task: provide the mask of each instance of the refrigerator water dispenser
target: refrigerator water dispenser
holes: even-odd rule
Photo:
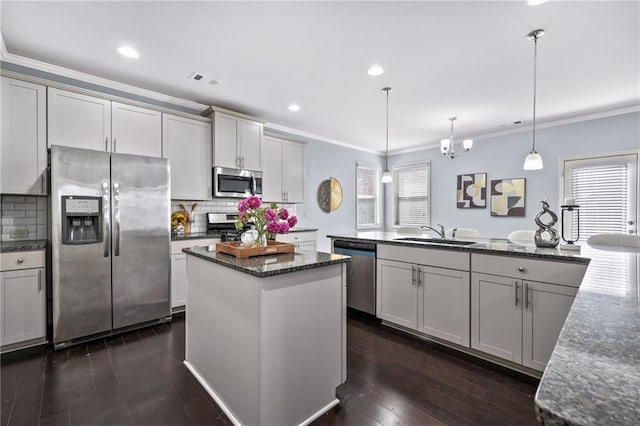
[[[102,206],[100,197],[66,196],[62,196],[61,204],[62,212],[62,244],[85,244],[98,243],[103,241],[102,228]]]

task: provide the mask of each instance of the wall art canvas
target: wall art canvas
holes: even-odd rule
[[[486,199],[487,173],[477,173],[475,174],[463,174],[457,176],[457,208],[461,208],[465,209],[470,208],[486,208],[487,203]]]
[[[492,180],[490,185],[491,201],[491,216],[506,216],[510,217],[519,216],[525,216],[525,178],[516,178],[512,179],[508,179]]]

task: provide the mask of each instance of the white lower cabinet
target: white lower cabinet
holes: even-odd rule
[[[44,267],[37,267],[28,269],[3,270],[0,275],[0,343],[3,351],[14,349],[46,341],[46,280]],[[18,260],[22,259],[19,253],[10,253],[11,257],[17,256]]]
[[[377,316],[382,319],[459,345],[469,346],[469,273],[465,271],[452,270],[383,259],[378,259],[377,264]]]
[[[287,234],[276,234],[276,241],[281,242],[289,243],[293,244],[296,252],[317,252],[317,231],[301,231],[299,232],[291,232]]]
[[[543,371],[553,351],[554,347],[577,291],[575,287],[476,273],[472,273],[471,319],[471,347],[495,356],[536,370]]]
[[[186,254],[182,253],[183,254],[172,254],[171,259],[171,309],[186,305],[187,272],[186,269]]]

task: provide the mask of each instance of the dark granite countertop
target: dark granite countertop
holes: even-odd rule
[[[601,250],[587,246],[582,249],[583,256],[591,258],[591,262],[572,306],[540,383],[535,399],[537,416],[545,425],[584,425],[588,424],[629,425],[640,425],[640,276],[640,251]]]
[[[583,255],[580,251],[562,250],[558,248],[550,249],[537,247],[533,244],[514,243],[507,239],[495,238],[459,238],[460,241],[474,241],[474,244],[466,245],[458,245],[397,240],[401,238],[433,238],[428,235],[419,236],[411,235],[401,235],[394,232],[369,231],[342,235],[327,235],[328,238],[389,244],[403,246],[431,248],[488,254],[495,254],[522,257],[539,258],[549,260],[557,260],[569,262],[588,263],[589,259]]]
[[[183,252],[254,276],[262,278],[300,271],[322,267],[334,264],[344,263],[350,261],[350,257],[334,254],[318,252],[310,253],[303,253],[283,254],[263,256],[258,256],[246,259],[240,259],[230,255],[213,251],[208,251],[206,247],[183,248]]]
[[[47,245],[47,240],[21,240],[23,241],[18,241],[0,242],[0,253],[10,252],[25,251],[30,251],[41,250],[46,249]]]
[[[178,236],[178,235],[171,235],[171,241],[180,241],[187,240],[204,239],[217,238],[221,238],[221,233],[216,231],[217,232],[194,232]]]

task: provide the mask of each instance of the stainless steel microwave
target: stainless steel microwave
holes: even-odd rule
[[[214,167],[212,175],[213,183],[213,197],[238,198],[243,198],[252,195],[262,196],[262,172],[256,171],[243,170],[220,167]]]

